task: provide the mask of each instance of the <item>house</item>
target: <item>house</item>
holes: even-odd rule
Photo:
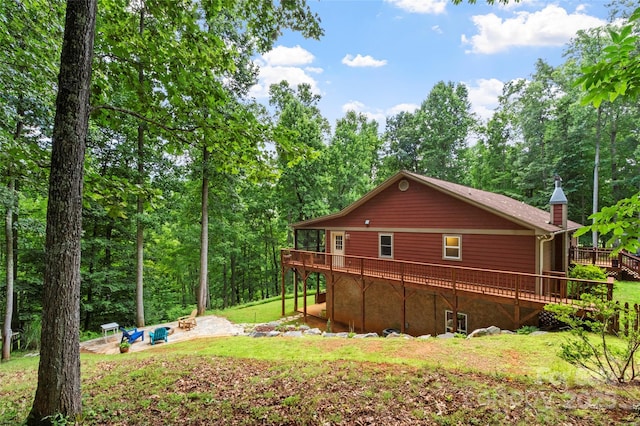
[[[438,334],[448,331],[470,332],[474,329],[492,325],[511,330],[525,324],[538,325],[538,316],[547,302],[568,300],[570,296],[564,277],[568,267],[570,234],[582,225],[567,220],[567,200],[562,190],[560,178],[556,178],[548,212],[505,196],[408,172],[401,171],[354,203],[338,213],[293,224],[296,246],[283,257],[282,268],[296,271],[296,293],[298,279],[303,280],[305,295],[308,277],[319,273],[326,282],[326,315],[333,321],[351,325],[362,330],[379,332],[390,327],[411,334]]]

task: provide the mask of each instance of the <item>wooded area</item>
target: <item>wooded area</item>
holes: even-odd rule
[[[352,111],[330,124],[318,109],[319,96],[308,86],[290,87],[285,81],[271,88],[269,107],[245,97],[258,74],[251,55],[269,50],[280,30],[289,27],[313,38],[323,35],[316,17],[299,4],[290,10],[271,9],[270,2],[249,1],[242,7],[231,1],[197,10],[153,3],[137,9],[116,0],[100,1],[94,50],[91,107],[84,172],[80,312],[81,330],[99,331],[99,325],[108,322],[139,326],[173,319],[193,309],[222,308],[279,294],[279,248],[292,245],[288,223],[334,212],[351,203],[382,181],[401,169],[507,195],[545,209],[555,173],[561,175],[569,204],[569,219],[586,224],[594,208],[592,195],[596,190],[599,209],[634,195],[640,186],[639,106],[636,97],[623,97],[594,106],[584,105],[585,87],[577,84],[584,66],[593,66],[604,58],[612,37],[605,28],[580,33],[566,48],[566,61],[556,68],[539,59],[529,80],[508,81],[492,118],[487,123],[472,115],[467,86],[456,82],[437,82],[416,112],[396,114],[380,124]],[[0,6],[0,45],[9,47],[0,64],[0,202],[5,218],[0,255],[6,270],[0,282],[12,296],[11,329],[27,336],[39,329],[43,293],[45,230],[53,123],[65,10],[57,3],[7,1]],[[631,11],[612,6],[612,20]],[[6,292],[0,302],[5,313]]]

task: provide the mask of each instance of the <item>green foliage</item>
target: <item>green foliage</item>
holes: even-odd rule
[[[630,197],[621,200],[612,206],[602,208],[601,211],[589,216],[593,221],[592,225],[586,226],[579,229],[574,235],[577,237],[591,231],[596,231],[603,235],[607,236],[606,244],[614,248],[614,254],[618,253],[622,250],[626,250],[632,253],[636,253],[640,248],[640,192]]]
[[[517,335],[518,334],[523,335],[527,335],[539,330],[538,327],[534,326],[523,326],[516,330]]]
[[[613,102],[619,97],[627,97],[635,99],[640,95],[640,63],[638,59],[638,45],[640,41],[640,36],[634,32],[634,26],[640,17],[640,8],[637,8],[628,19],[628,24],[624,26],[618,31],[612,28],[608,28],[611,44],[604,48],[604,54],[602,60],[593,65],[583,67],[582,71],[583,75],[576,80],[575,84],[580,85],[588,92],[583,99],[583,104],[592,104],[597,108],[605,101]]]
[[[572,306],[562,305],[547,305],[545,309],[556,314],[556,318],[570,327],[572,337],[562,344],[560,355],[563,359],[575,366],[583,368],[594,376],[611,382],[622,383],[633,381],[637,375],[635,358],[640,348],[640,332],[637,328],[637,313],[634,308],[626,309],[614,301],[606,301],[596,295],[582,294],[580,302]],[[579,310],[587,314],[578,315]]]
[[[594,265],[575,265],[569,270],[568,275],[571,278],[583,279],[588,280],[592,280],[603,281],[607,279],[607,276],[604,269]]]

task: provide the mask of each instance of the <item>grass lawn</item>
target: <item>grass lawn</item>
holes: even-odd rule
[[[282,310],[281,297],[276,297],[238,306],[223,310],[215,310],[209,311],[206,313],[224,317],[237,324],[256,323],[265,323],[277,320],[281,317]],[[294,314],[294,299],[292,295],[288,295],[285,300],[285,310],[286,316],[290,316]],[[307,304],[315,304],[315,294],[311,295],[307,294]],[[299,307],[303,307],[303,298],[301,295],[298,301]]]
[[[106,424],[135,425],[159,424],[188,425],[230,424],[243,425],[342,425],[365,424],[424,425],[492,424],[553,425],[640,424],[640,385],[619,386],[594,381],[558,356],[567,333],[549,333],[541,335],[502,335],[471,339],[345,339],[316,336],[263,338],[239,337],[203,338],[167,345],[140,352],[112,355],[81,354],[83,413],[77,424],[91,425]],[[28,414],[36,387],[38,359],[14,355],[11,361],[0,366],[0,424],[21,424]],[[263,303],[230,309],[220,313],[236,322],[266,322],[280,318],[280,298]],[[287,299],[286,311],[293,312],[293,299]]]
[[[614,300],[618,300],[622,303],[628,302],[630,305],[636,304],[640,304],[640,282],[632,281],[616,281],[614,287],[614,293],[613,291]]]
[[[640,398],[640,386],[617,386],[600,383],[584,384],[575,369],[557,357],[563,334],[548,334],[536,336],[504,335],[473,339],[345,339],[310,336],[302,338],[272,338],[228,337],[201,339],[164,346],[141,352],[112,355],[82,354],[83,415],[78,424],[106,424],[139,425],[154,424],[325,425],[378,424],[410,425],[503,424],[595,424],[632,423],[640,420],[635,404]],[[24,420],[30,408],[37,380],[37,358],[15,358],[0,368],[0,424],[18,424]]]

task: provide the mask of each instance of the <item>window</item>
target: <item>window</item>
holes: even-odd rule
[[[334,250],[337,251],[342,251],[343,249],[343,234],[336,234],[334,235],[335,239]]]
[[[443,235],[443,259],[450,259],[461,260],[461,235]]]
[[[467,334],[467,315],[463,313],[458,312],[457,317],[457,332]],[[445,332],[453,332],[453,312],[445,309]]]
[[[379,257],[388,258],[393,258],[393,234],[379,234]]]

